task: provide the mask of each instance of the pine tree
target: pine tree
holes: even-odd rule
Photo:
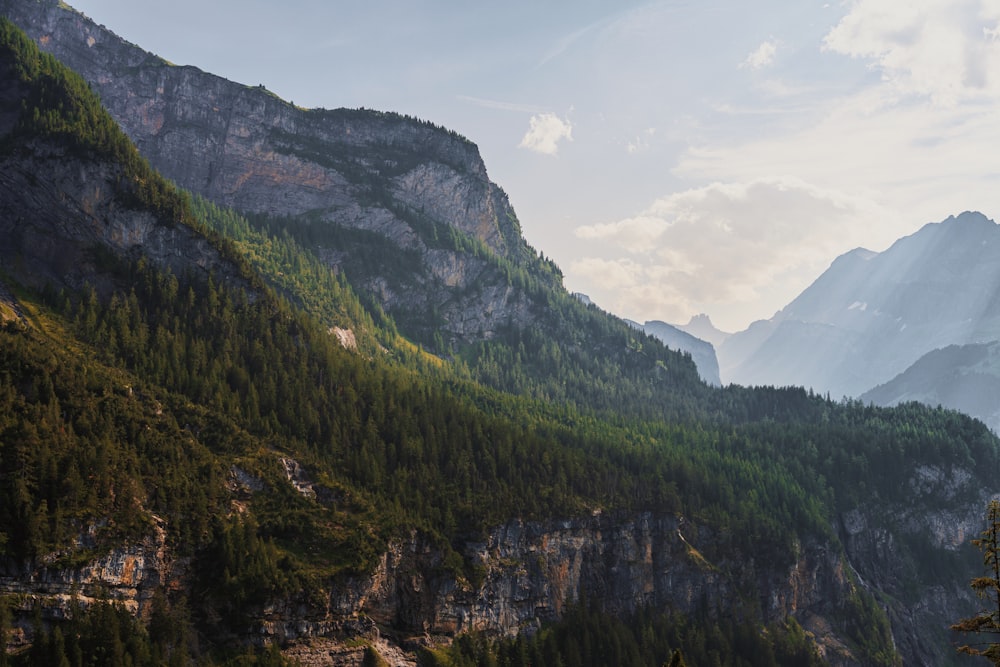
[[[0,667],[8,667],[9,663],[9,659],[7,651],[7,643],[12,621],[10,608],[6,597],[0,597]]]
[[[673,653],[670,660],[669,664],[664,667],[686,667],[686,664],[683,658],[683,656],[680,650],[676,649]]]
[[[983,640],[975,643],[963,645],[958,648],[959,652],[988,658],[995,665],[1000,665],[1000,501],[992,500],[989,504],[987,514],[987,528],[982,532],[981,537],[971,542],[983,552],[983,564],[989,576],[975,577],[970,584],[980,597],[988,602],[987,608],[972,617],[964,618],[952,625],[951,629],[964,633],[976,633]]]

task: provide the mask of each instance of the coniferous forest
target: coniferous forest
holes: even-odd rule
[[[66,573],[158,532],[177,560],[190,564],[181,580],[162,584],[137,613],[122,601],[82,588],[66,592],[68,611],[56,618],[33,595],[0,593],[0,635],[32,637],[30,645],[0,656],[0,665],[289,665],[278,641],[261,641],[260,620],[273,608],[323,609],[331,588],[374,572],[389,545],[416,532],[439,557],[437,572],[474,588],[487,574],[463,546],[514,519],[539,522],[591,516],[675,516],[709,536],[698,556],[707,564],[740,562],[738,570],[715,573],[737,582],[728,600],[704,600],[696,613],[641,607],[627,615],[608,613],[597,599],[580,596],[556,619],[513,638],[466,632],[449,645],[420,646],[414,653],[425,665],[825,665],[813,638],[794,617],[764,621],[760,593],[748,585],[772,569],[793,569],[807,543],[827,543],[842,561],[845,539],[837,519],[859,507],[929,509],[941,499],[912,492],[915,469],[963,470],[985,488],[1000,466],[998,441],[982,424],[956,412],[910,404],[891,409],[832,399],[798,388],[710,388],[700,381],[692,360],[565,292],[556,267],[539,256],[519,264],[500,258],[455,230],[439,230],[442,244],[480,254],[541,309],[530,328],[513,322],[492,339],[459,346],[394,319],[310,250],[310,235],[325,233],[324,243],[358,243],[358,232],[317,229],[282,217],[244,215],[182,192],[150,168],[83,82],[3,18],[0,22],[0,158],[4,171],[51,161],[109,175],[114,209],[152,215],[159,227],[185,227],[212,246],[224,271],[208,271],[98,242],[86,247],[90,277],[77,283],[17,261],[18,225],[12,225],[0,271],[9,294],[0,307],[0,559],[6,577],[41,569]],[[851,592],[832,621],[847,650],[864,665],[902,664],[890,631],[889,602],[844,567]],[[894,566],[923,582],[975,575],[976,554],[898,538]],[[308,471],[311,494],[290,485],[289,460]],[[357,346],[348,349],[331,333],[333,327],[353,331]],[[917,590],[893,590],[900,606],[918,598]],[[44,214],[22,212],[21,225],[44,224]],[[386,664],[370,645],[364,664]],[[950,503],[977,502],[967,489]],[[379,261],[374,240],[364,261]],[[85,216],[61,224],[91,224]]]

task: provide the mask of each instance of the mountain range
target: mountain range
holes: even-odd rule
[[[967,212],[938,223],[929,224],[880,253],[858,249],[839,257],[810,287],[768,321],[755,322],[747,330],[728,337],[718,351],[725,381],[756,385],[800,385],[837,396],[852,396],[890,406],[911,399],[963,410],[988,422],[994,428],[1000,426],[995,409],[981,391],[995,382],[995,375],[982,356],[1000,336],[1000,227],[979,212]]]
[[[1000,443],[982,424],[959,413],[909,403],[893,408],[830,399],[799,388],[710,387],[688,355],[566,293],[557,267],[523,242],[516,218],[470,141],[425,121],[369,110],[303,111],[262,90],[168,63],[117,37],[59,1],[0,0],[0,338],[0,634],[21,664],[108,664],[109,655],[124,664],[659,664],[686,659],[692,664],[961,665],[946,627],[977,604],[967,581],[978,573],[981,556],[968,544],[995,489]]]

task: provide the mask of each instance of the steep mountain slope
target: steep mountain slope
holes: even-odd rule
[[[665,322],[657,321],[648,321],[644,324],[632,323],[637,327],[661,341],[670,348],[690,354],[699,371],[700,376],[708,385],[720,386],[721,382],[719,372],[718,362],[714,348],[712,344]]]
[[[489,180],[476,146],[453,132],[394,114],[360,110],[308,110],[295,107],[261,88],[237,84],[190,67],[175,67],[127,42],[56,1],[3,0],[0,11],[84,77],[98,93],[106,107],[155,168],[181,186],[220,205],[284,220],[331,265],[347,272],[353,282],[395,317],[408,334],[426,343],[448,344],[489,338],[503,323],[530,319],[531,297],[508,286],[507,275],[512,267],[531,268],[555,282],[561,277],[524,242],[516,217],[502,190]]]
[[[552,379],[591,382],[565,351],[604,336],[628,352],[599,364],[629,364],[629,376],[591,389],[633,403],[641,385],[659,409],[686,397],[685,419],[598,418],[557,395],[544,401],[490,391],[454,375],[434,376],[345,350],[322,324],[277,296],[240,252],[256,247],[205,232],[187,199],[151,173],[104,115],[86,86],[2,22],[0,105],[9,132],[0,139],[1,172],[15,179],[4,191],[6,245],[26,234],[45,241],[48,252],[11,252],[4,256],[4,280],[18,296],[7,308],[27,315],[0,329],[0,487],[2,588],[18,615],[16,640],[36,639],[38,665],[64,645],[79,640],[79,625],[60,625],[65,615],[93,619],[91,631],[127,628],[130,650],[196,652],[197,640],[216,649],[263,640],[327,660],[334,650],[356,665],[364,652],[417,647],[475,630],[502,637],[559,618],[582,597],[618,616],[668,609],[703,634],[717,633],[722,620],[766,644],[794,619],[831,664],[948,664],[952,655],[944,627],[974,602],[966,583],[977,559],[964,548],[996,483],[997,441],[981,425],[958,414],[909,405],[895,410],[834,403],[800,390],[707,389],[692,376],[693,365],[648,338],[623,336],[618,322],[594,309],[570,307],[551,291],[542,316],[581,336],[564,347],[523,335],[514,351],[542,350]],[[141,613],[141,626],[102,622],[101,590]],[[296,258],[294,246],[273,237],[261,240]],[[47,612],[38,628],[28,620],[36,602]],[[95,612],[74,609],[73,592]]]
[[[377,320],[386,311],[404,336],[438,355],[458,358],[469,377],[502,389],[605,411],[624,409],[655,416],[687,412],[691,394],[700,394],[695,365],[683,355],[668,353],[662,346],[574,300],[562,286],[560,269],[527,246],[506,197],[489,179],[474,143],[428,123],[381,112],[357,110],[302,110],[265,91],[233,83],[189,67],[174,67],[105,30],[56,0],[0,1],[0,8],[38,42],[84,76],[152,165],[181,185],[223,206],[232,206],[246,214],[253,227],[279,238],[285,235],[346,277]],[[660,362],[650,374],[649,355]],[[684,396],[667,398],[670,387]]]
[[[1000,406],[996,399],[1000,392],[1000,342],[951,346],[929,352],[895,378],[864,393],[860,399],[889,407],[908,401],[916,401],[929,405],[940,405],[964,412],[981,420],[996,432],[1000,432]]]
[[[729,338],[718,351],[724,381],[749,385],[801,385],[837,396],[855,396],[898,375],[928,351],[949,345],[985,342],[1000,339],[1000,231],[995,223],[979,213],[967,213],[928,225],[879,254],[859,249],[843,255],[803,293],[770,320],[754,323],[750,328]]]

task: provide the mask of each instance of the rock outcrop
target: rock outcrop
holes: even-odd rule
[[[513,520],[460,547],[475,579],[443,567],[443,553],[417,532],[391,543],[370,575],[331,581],[326,609],[291,600],[262,609],[256,635],[283,642],[303,665],[358,665],[365,645],[380,646],[382,654],[395,656],[393,664],[412,664],[414,646],[445,643],[461,632],[480,631],[497,637],[536,631],[542,623],[559,619],[568,605],[585,598],[599,601],[607,612],[625,615],[644,608],[683,613],[744,614],[766,624],[793,616],[811,635],[829,665],[863,665],[846,628],[844,609],[860,592],[876,595],[891,620],[894,640],[907,665],[939,665],[951,655],[946,627],[974,604],[971,589],[939,586],[915,592],[903,590],[910,564],[900,561],[899,540],[918,540],[943,553],[957,554],[980,529],[981,499],[970,489],[974,477],[963,470],[923,467],[910,482],[920,496],[937,496],[943,489],[964,499],[948,511],[928,512],[914,508],[854,508],[837,521],[844,546],[818,541],[800,545],[795,558],[782,564],[761,553],[743,553],[719,546],[726,540],[707,527],[681,517],[652,515],[612,516],[596,513],[589,517],[535,522]],[[21,594],[24,619],[30,606],[39,600],[51,619],[66,614],[72,599],[84,605],[101,595],[119,600],[140,614],[158,586],[181,586],[191,576],[165,545],[163,528],[157,525],[145,540],[123,546],[78,569],[8,566],[0,577],[0,590]],[[30,625],[23,621],[12,640],[23,643],[30,640]],[[294,460],[282,462],[302,474]]]
[[[32,564],[0,563],[0,592],[7,594],[7,600],[16,600],[14,630],[8,638],[8,649],[16,650],[30,643],[32,638],[31,618],[34,608],[38,606],[46,619],[66,619],[74,606],[85,607],[99,600],[117,601],[137,615],[148,617],[150,602],[156,592],[173,589],[186,585],[186,560],[176,558],[167,543],[167,532],[161,523],[156,523],[145,538],[119,546],[78,567],[59,566],[59,553]],[[79,535],[75,549],[84,549],[95,544],[94,534],[100,527],[91,525]]]

